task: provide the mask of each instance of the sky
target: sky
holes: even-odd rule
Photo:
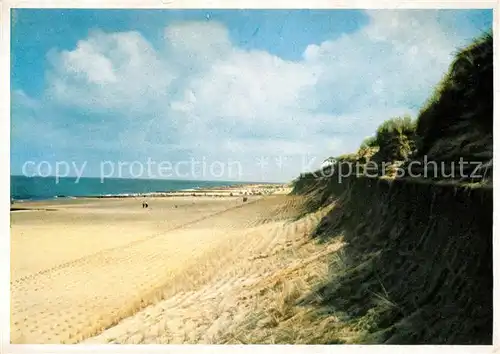
[[[316,168],[328,157],[356,151],[363,139],[373,134],[380,123],[392,117],[408,114],[414,117],[448,69],[455,52],[492,26],[492,10],[128,10],[16,9],[11,14],[11,173],[31,175],[79,175],[86,177],[161,178],[285,182]]]

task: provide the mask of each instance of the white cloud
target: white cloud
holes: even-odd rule
[[[316,154],[322,158],[354,150],[365,136],[372,134],[379,123],[392,116],[415,111],[412,105],[422,103],[447,69],[453,52],[461,42],[430,12],[402,11],[368,11],[369,24],[356,32],[304,48],[303,59],[299,61],[288,61],[264,51],[247,51],[232,45],[227,29],[222,24],[211,22],[183,22],[172,24],[164,30],[165,47],[155,48],[138,32],[108,33],[97,31],[78,42],[75,50],[54,52],[50,55],[52,66],[47,75],[48,87],[45,100],[55,106],[76,107],[90,114],[107,114],[102,126],[121,124],[116,140],[122,150],[132,146],[149,154],[155,150],[160,156],[165,146],[177,146],[189,150],[192,155],[233,156],[250,161],[261,155],[287,154],[291,155]],[[300,172],[301,166],[291,166],[288,170],[269,178],[291,178]]]
[[[149,42],[136,32],[111,33],[111,34],[95,31],[87,39],[78,41],[76,49],[70,51],[52,52],[49,57],[52,65],[48,75],[48,96],[65,105],[74,105],[92,110],[114,109],[120,112],[140,112],[147,109],[161,97],[166,94],[170,83],[175,77],[168,67],[168,63],[163,60]]]

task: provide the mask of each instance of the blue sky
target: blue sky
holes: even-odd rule
[[[354,151],[365,137],[371,135],[382,121],[394,116],[408,113],[416,116],[419,108],[446,71],[455,51],[480,33],[491,28],[492,14],[490,10],[378,10],[372,11],[340,10],[51,10],[22,9],[13,11],[11,38],[11,169],[13,174],[20,174],[25,161],[48,161],[53,167],[58,160],[79,165],[87,162],[84,176],[99,176],[103,161],[124,161],[184,163],[188,161],[205,161],[209,164],[239,162],[238,175],[190,175],[185,171],[170,178],[228,179],[282,181],[290,180],[302,171],[316,167],[328,156]],[[134,173],[124,167],[122,177],[131,177]]]

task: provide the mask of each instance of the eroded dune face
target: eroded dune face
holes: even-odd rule
[[[120,200],[93,201],[75,206],[56,206],[57,211],[35,211],[14,215],[12,223],[11,318],[11,340],[15,343],[77,343],[86,339],[91,342],[148,343],[220,343],[233,341],[248,324],[249,318],[260,323],[264,328],[255,332],[251,340],[272,342],[265,329],[272,321],[279,321],[279,312],[291,311],[291,303],[314,279],[326,273],[326,267],[316,260],[335,250],[308,242],[308,234],[318,223],[321,213],[311,214],[297,221],[293,221],[300,197],[279,196],[251,197],[245,203],[235,198],[218,199],[202,198],[195,200],[160,199],[151,202],[148,210],[139,208],[136,201]],[[268,310],[277,304],[283,308],[270,317]],[[314,272],[304,272],[305,267],[315,267]],[[304,276],[291,277],[298,272]]]

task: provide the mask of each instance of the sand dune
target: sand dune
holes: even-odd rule
[[[90,200],[74,204],[56,203],[50,206],[54,211],[12,212],[11,339],[13,343],[185,343],[272,342],[265,329],[248,330],[249,318],[262,317],[256,321],[262,324],[276,306],[279,296],[287,298],[287,292],[303,292],[319,277],[326,275],[326,263],[319,260],[337,249],[341,244],[333,244],[329,247],[319,246],[309,241],[307,234],[318,222],[321,212],[296,221],[291,220],[297,203],[295,198],[283,195],[250,197],[245,203],[239,198],[180,197],[150,199],[150,209],[142,209],[137,200],[129,199]],[[241,339],[251,333],[251,338]]]

